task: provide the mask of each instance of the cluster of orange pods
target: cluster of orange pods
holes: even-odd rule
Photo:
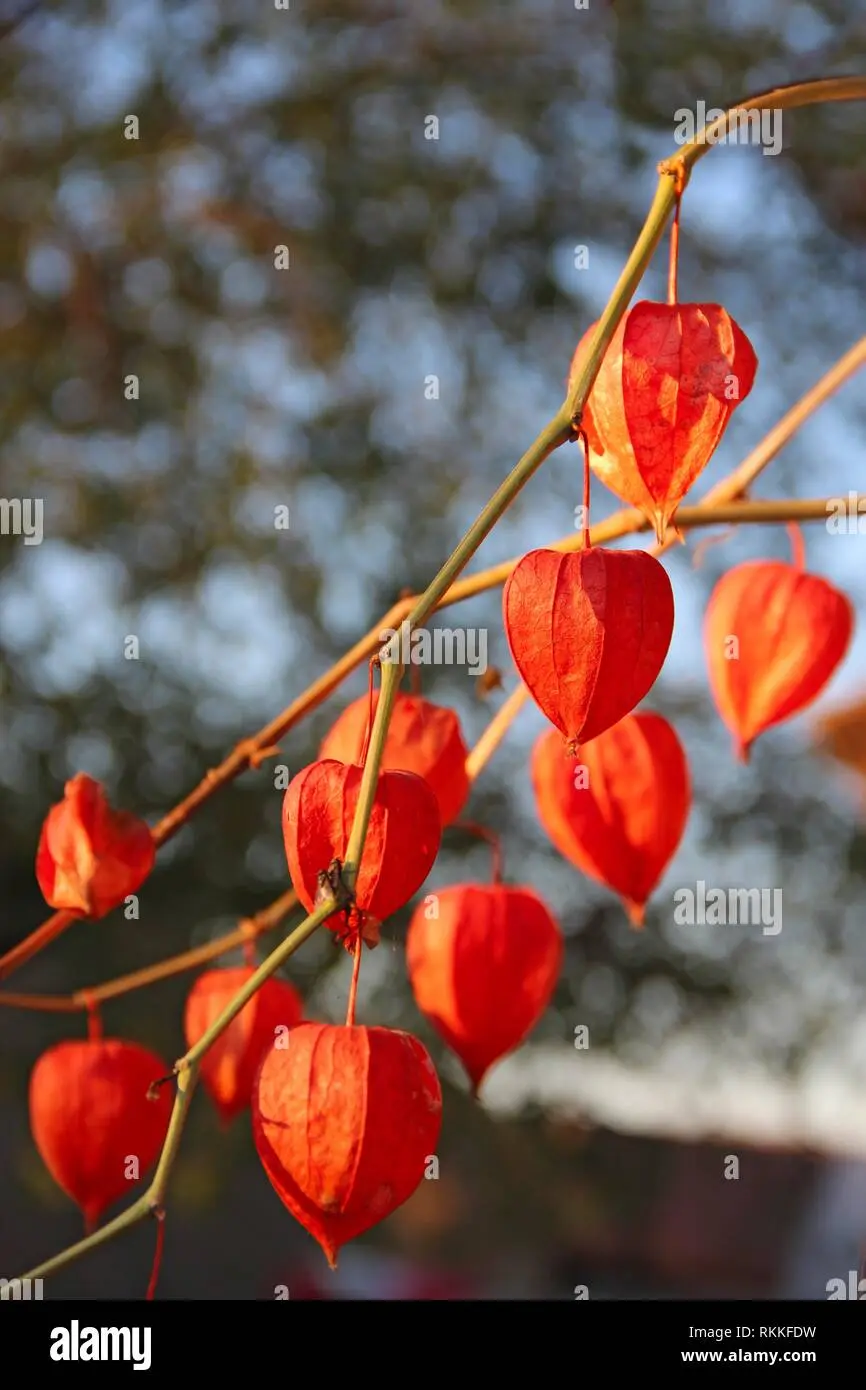
[[[570,553],[537,549],[518,561],[503,591],[504,626],[517,671],[551,726],[533,749],[531,775],[539,818],[553,845],[579,870],[617,893],[635,926],[682,840],[692,801],[688,761],[675,729],[660,714],[637,710],[663,668],[674,630],[674,596],[665,567],[648,552],[589,547]],[[334,1264],[340,1247],[390,1214],[416,1190],[439,1140],[443,1096],[433,1062],[418,1038],[384,1027],[343,1026],[303,1020],[303,1004],[291,985],[272,978],[205,1055],[201,1077],[226,1123],[250,1106],[256,1148],[276,1193]],[[642,510],[662,540],[678,506],[716,449],[733,410],[752,388],[757,362],[747,338],[720,305],[640,303],[625,316],[602,364],[583,417],[589,467],[622,500]],[[408,973],[418,1008],[462,1062],[475,1093],[492,1065],[524,1041],[550,1003],[561,970],[564,938],[552,913],[532,888],[497,882],[453,885],[425,898],[411,917],[406,945]],[[742,759],[762,732],[800,712],[823,690],[845,654],[854,629],[851,603],[825,579],[806,573],[799,554],[792,564],[761,560],[734,567],[716,586],[705,618],[705,644],[712,694]],[[147,1086],[169,1068],[132,1043],[93,1039],[54,1047],[38,1061],[31,1082],[32,1128],[37,1145],[56,1180],[93,1221],[125,1188],[129,1155],[138,1156],[140,1174],[156,1159],[168,1122],[167,1100],[147,1101]],[[465,745],[456,713],[415,695],[399,694],[394,705],[351,914],[337,913],[326,924],[353,949],[377,944],[380,924],[410,901],[431,873],[444,828],[455,823],[469,795]],[[148,828],[110,809],[98,784],[79,774],[45,820],[36,872],[48,903],[91,917],[103,915],[141,884],[153,864]],[[345,710],[324,741],[318,759],[296,775],[285,793],[282,821],[289,875],[302,904],[313,911],[323,869],[344,861],[359,793],[372,703],[364,696]],[[207,971],[192,987],[184,1017],[187,1042],[196,1043],[251,974],[247,968]],[[571,374],[578,370],[589,333],[576,350]]]

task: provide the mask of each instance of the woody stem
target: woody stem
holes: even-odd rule
[[[354,950],[354,961],[347,1008],[346,1027],[352,1027],[355,1023],[356,1004],[363,940],[362,935],[359,928]]]
[[[150,1208],[146,1193],[120,1215],[51,1259],[36,1267],[19,1278],[33,1280],[39,1278],[45,1278],[70,1264],[80,1257],[86,1254],[112,1239],[122,1231],[131,1228],[149,1216]]]
[[[848,76],[823,79],[788,85],[751,97],[733,106],[701,129],[692,141],[674,158],[665,162],[661,172],[676,164],[681,164],[685,174],[728,132],[732,121],[736,122],[741,112],[748,113],[755,110],[783,110],[824,103],[866,99],[866,76]]]
[[[17,994],[0,992],[0,1006],[51,1012],[76,1012],[86,1009],[89,1003],[115,998],[207,963],[265,932],[274,930],[297,904],[297,896],[292,889],[276,897],[273,902],[250,918],[246,919],[233,931],[203,945],[116,979],[63,996]]]
[[[102,1037],[102,1024],[97,1002],[90,996],[86,998],[88,1040],[92,1042],[98,1042]]]
[[[680,176],[677,190],[673,222],[671,227],[668,284],[668,306],[676,305],[678,288],[677,280],[678,276],[678,264],[682,191],[685,180]]]
[[[156,1288],[162,1261],[165,1230],[165,1220],[164,1211],[156,1214],[157,1224],[157,1232],[154,1256],[150,1278],[146,1294],[146,1301],[151,1301],[155,1296]]]
[[[382,680],[375,714],[372,724],[355,813],[343,865],[343,879],[350,892],[354,890],[379,779],[379,772],[388,730],[391,712],[403,672],[403,666],[386,660],[384,649],[381,659]]]
[[[470,782],[474,782],[498,747],[520,710],[529,698],[529,692],[521,682],[512,692],[488,725],[466,759],[466,771]]]
[[[166,1137],[153,1179],[146,1195],[149,1212],[163,1207],[169,1176],[178,1152],[190,1105],[199,1078],[200,1059],[187,1064],[176,1076],[177,1091]]]
[[[76,921],[81,920],[76,915],[65,911],[57,911],[32,933],[0,958],[0,982],[7,977],[52,942]]]
[[[613,291],[607,306],[597,323],[580,370],[576,374],[567,398],[565,409],[569,418],[578,426],[583,408],[606,351],[655,251],[662,236],[675,201],[675,189],[679,176],[675,170],[663,170],[651,206],[640,234]]]
[[[588,550],[591,546],[591,534],[589,522],[590,508],[590,498],[591,476],[588,438],[584,429],[579,429],[579,436],[584,452],[584,484],[583,507],[583,549]]]
[[[792,562],[795,568],[802,571],[805,566],[805,550],[803,533],[798,523],[791,520],[786,527],[791,544],[792,554]]]
[[[344,895],[333,895],[319,905],[264,961],[196,1044],[175,1063],[174,1071],[179,1075],[199,1061],[264,983],[317,930],[320,925],[337,911],[347,905]]]
[[[375,659],[371,659],[368,665],[368,701],[367,718],[365,722],[363,736],[359,748],[357,764],[363,767],[365,760],[372,726],[375,690],[374,689],[374,671],[376,663]]]
[[[492,850],[492,883],[497,886],[501,885],[503,860],[500,837],[493,831],[477,822],[466,822],[462,821],[455,823],[454,828],[462,831],[484,841],[490,845]]]

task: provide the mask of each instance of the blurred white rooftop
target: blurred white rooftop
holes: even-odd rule
[[[830,1156],[866,1158],[866,1111],[861,1090],[848,1078],[825,1067],[808,1070],[799,1084],[783,1082],[766,1073],[739,1067],[709,1073],[710,1058],[689,1073],[658,1056],[651,1070],[630,1067],[606,1055],[577,1050],[569,1057],[560,1046],[528,1045],[492,1071],[480,1094],[486,1108],[501,1114],[516,1113],[524,1103],[534,1102],[553,1114],[631,1135],[687,1141],[741,1143],[756,1147],[812,1150]]]

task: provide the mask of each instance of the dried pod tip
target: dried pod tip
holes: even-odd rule
[[[637,930],[642,930],[645,924],[646,904],[640,904],[629,901],[626,905],[627,914],[632,927]]]
[[[484,698],[496,689],[503,689],[502,673],[498,668],[490,666],[487,671],[477,678],[475,688],[478,698]]]

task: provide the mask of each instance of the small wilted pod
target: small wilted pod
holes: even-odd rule
[[[119,905],[140,887],[151,871],[155,860],[155,845],[148,824],[128,813],[111,809],[101,784],[81,772],[66,783],[62,801],[51,807],[44,821],[37,850],[36,877],[46,902],[52,907],[82,917],[100,918]]]

